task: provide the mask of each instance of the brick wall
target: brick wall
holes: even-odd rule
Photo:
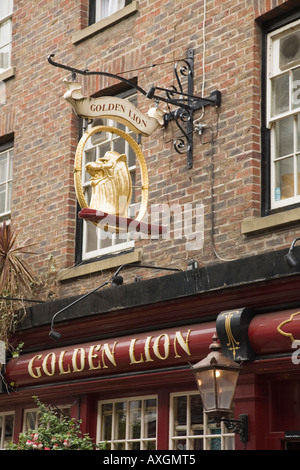
[[[0,139],[14,132],[15,151],[12,220],[21,231],[22,238],[36,243],[36,255],[30,257],[31,266],[39,273],[47,270],[49,255],[54,257],[58,270],[72,266],[75,258],[76,202],[73,181],[73,162],[78,136],[77,118],[63,98],[65,90],[62,80],[71,76],[68,72],[49,66],[47,56],[53,52],[57,61],[82,69],[103,70],[130,78],[137,77],[139,86],[148,90],[152,84],[169,87],[175,83],[173,66],[176,60],[185,58],[188,48],[193,48],[195,53],[195,94],[208,96],[215,89],[222,91],[222,105],[218,112],[212,108],[207,108],[202,120],[208,127],[202,138],[194,134],[194,164],[192,169],[187,169],[185,155],[180,155],[174,150],[173,140],[178,134],[175,123],[170,123],[167,129],[158,129],[151,137],[142,139],[142,147],[148,165],[150,184],[149,208],[153,204],[204,205],[204,244],[202,249],[187,250],[186,239],[140,240],[135,246],[143,248],[143,262],[186,269],[188,259],[195,258],[202,266],[288,246],[297,233],[297,228],[268,232],[248,238],[241,234],[241,222],[247,217],[261,215],[261,22],[299,5],[296,1],[270,0],[207,0],[205,36],[205,49],[203,39],[204,1],[169,1],[139,0],[139,12],[77,44],[72,43],[73,34],[87,26],[87,0],[49,1],[15,0],[13,47],[13,64],[16,70],[15,77],[6,81],[7,101],[0,109]],[[80,77],[86,94],[93,94],[116,83],[105,77]],[[79,280],[82,291],[98,283],[102,275],[106,278],[110,273],[105,272]],[[145,113],[151,102],[139,94],[138,107]],[[75,280],[63,284],[62,295],[73,293]],[[144,278],[158,274],[149,270],[143,273]],[[200,119],[202,111],[195,113],[195,119]],[[205,73],[205,82],[203,86],[203,65]]]

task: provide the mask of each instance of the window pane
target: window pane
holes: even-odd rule
[[[122,139],[116,139],[118,140],[114,140],[113,145],[113,150],[119,153],[120,154],[124,154],[125,152],[125,141]]]
[[[99,16],[97,20],[105,18],[111,15],[120,9],[124,7],[125,3],[125,0],[98,0],[97,5],[98,13],[96,10],[96,17]]]
[[[92,148],[92,149],[85,151],[85,164],[96,161],[96,148]],[[86,171],[83,171],[83,183],[88,183],[90,180],[91,175]]]
[[[155,450],[156,448],[156,442],[154,441],[146,441],[144,445],[144,450]]]
[[[140,442],[130,442],[128,446],[128,450],[140,450]]]
[[[129,433],[129,437],[135,439],[140,439],[141,435],[141,402],[139,399],[138,401],[134,401],[130,402],[130,420],[129,424],[130,428]]]
[[[208,444],[208,449],[213,450],[221,450],[221,439],[219,438],[209,438],[208,440],[207,438]]]
[[[300,68],[298,68],[293,71],[293,81],[292,100],[292,108],[294,109],[299,107],[300,105]]]
[[[7,196],[7,203],[6,210],[9,211],[10,211],[10,210],[12,203],[12,182],[10,182],[8,183]]]
[[[191,396],[190,402],[191,412],[191,430],[190,434],[197,435],[202,435],[203,433],[203,408],[201,400],[200,393],[199,395],[195,395]]]
[[[174,402],[174,436],[182,436],[186,435],[187,415],[187,397],[185,396],[181,396],[179,397],[175,397]]]
[[[298,156],[297,159],[297,195],[300,195],[300,156]]]
[[[12,441],[13,435],[14,416],[14,415],[10,414],[12,415],[6,415],[5,418],[5,427],[4,444],[4,448]]]
[[[194,440],[190,440],[190,445],[189,450],[203,450],[203,439],[192,439]]]
[[[293,158],[288,158],[275,163],[276,182],[277,196],[277,200],[288,198],[294,196],[294,175]]]
[[[121,403],[116,403],[116,411],[115,426],[115,430],[114,439],[125,439],[126,435],[126,403],[120,402]]]
[[[86,242],[85,251],[90,252],[88,251],[93,251],[97,250],[97,232],[94,225],[88,222],[84,221],[85,227]]]
[[[156,422],[157,418],[156,409],[156,402],[155,398],[150,400],[146,400],[145,402],[144,409],[144,438],[155,438],[156,436]]]
[[[126,399],[101,405],[99,409],[101,412],[101,416],[99,416],[100,430],[100,441],[107,442],[107,449],[118,450],[154,450],[156,447],[156,426],[157,404],[157,399],[149,397],[144,399]],[[111,431],[113,423],[113,432]]]
[[[1,0],[0,3],[0,19],[3,18],[4,18],[13,12],[13,0]]]
[[[6,210],[6,185],[1,185],[0,188],[0,213],[4,213]]]
[[[9,153],[9,170],[8,179],[12,179],[13,175],[12,166],[13,168],[13,150],[10,150]]]
[[[10,53],[11,47],[12,46],[8,45],[1,48],[0,49],[0,70],[5,70],[10,67]]]
[[[4,418],[1,414],[0,416],[0,450],[2,447],[2,442],[3,428],[3,424]]]
[[[25,419],[25,431],[29,430],[30,429],[34,430],[36,428],[37,420],[37,412],[35,411],[31,411],[33,412],[26,412]]]
[[[6,181],[7,175],[7,154],[5,153],[1,155],[0,156],[0,183],[2,183]]]
[[[174,447],[173,445],[174,450],[178,450],[181,451],[186,449],[186,440],[184,439],[180,439],[182,440],[175,440],[174,443]]]
[[[105,132],[96,132],[96,133],[92,135],[90,139],[91,139],[91,144],[94,145],[95,145],[104,141],[107,139],[107,133]],[[99,124],[95,124],[95,121],[97,121],[96,119],[93,124],[93,128],[94,127]],[[102,123],[101,125],[103,125]]]
[[[224,450],[234,450],[234,438],[230,437],[225,437],[224,440]]]
[[[284,75],[273,79],[272,84],[272,116],[285,112],[289,111],[289,73]]]
[[[297,120],[297,152],[300,152],[300,115],[298,115]]]
[[[277,122],[276,125],[276,158],[288,155],[293,154],[294,150],[294,117],[290,116]]]
[[[103,417],[102,422],[102,429],[101,440],[105,441],[107,440],[111,440],[112,436],[112,404],[105,404],[107,405],[103,405],[102,410]]]
[[[0,24],[0,47],[1,47],[5,46],[11,42],[12,36],[12,23],[10,19]]]

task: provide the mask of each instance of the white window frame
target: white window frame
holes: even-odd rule
[[[24,433],[31,429],[35,430],[39,427],[40,423],[40,413],[38,408],[27,408],[29,409],[24,409],[23,416],[23,430],[22,432]],[[58,410],[62,412],[64,416],[70,417],[71,415],[71,405],[65,405],[61,406],[57,406]],[[35,422],[33,427],[31,427],[27,426],[27,414],[30,414],[28,413],[32,413]]]
[[[7,0],[7,6],[8,6],[6,14],[2,17],[0,17],[0,39],[1,37],[1,29],[8,25],[9,23],[9,26],[11,33],[7,39],[5,36],[5,41],[1,46],[1,41],[0,44],[0,54],[2,49],[6,49],[6,53],[8,53],[9,54],[7,67],[3,68],[0,68],[0,73],[1,73],[7,70],[11,67],[11,61],[12,39],[12,26],[13,4],[13,0]],[[0,0],[2,1],[1,2],[5,1],[5,0]]]
[[[283,71],[279,69],[279,44],[280,38],[294,31],[300,29],[300,20],[297,20],[268,34],[267,39],[267,126],[270,130],[270,194],[271,209],[276,209],[296,204],[300,202],[300,104],[300,89],[298,86],[298,91],[293,88],[295,81],[293,81],[293,72],[298,69],[300,70],[300,61],[290,67],[286,67]],[[273,99],[272,84],[276,78],[284,76],[289,73],[290,98],[289,96],[289,110],[278,114],[272,114],[272,105]],[[294,134],[293,151],[291,154],[277,157],[276,154],[278,136],[275,129],[287,118],[293,118]],[[294,195],[285,197],[280,188],[276,183],[276,170],[275,166],[281,162],[287,161],[288,158],[293,159],[293,179]],[[297,100],[295,106],[295,100],[291,100],[297,95]]]
[[[221,423],[220,432],[221,433],[215,434],[212,431],[217,429],[217,426],[208,422],[207,414],[203,411],[203,423],[195,424],[192,427],[191,420],[191,397],[196,396],[200,396],[198,392],[182,392],[178,393],[174,393],[170,394],[170,409],[169,432],[169,450],[176,450],[185,451],[193,450],[193,444],[195,440],[202,440],[203,444],[203,450],[211,450],[211,440],[220,438],[221,450],[225,450],[227,447],[227,440],[230,439],[232,444],[229,450],[234,450],[234,434],[229,432],[228,431],[223,423]],[[187,421],[186,425],[176,425],[175,421],[174,404],[174,398],[178,397],[187,397]],[[185,441],[185,448],[178,449],[176,445],[176,441]],[[179,436],[175,436],[174,433],[175,428],[183,434]],[[193,432],[198,430],[202,430],[202,434],[194,434]]]
[[[0,148],[0,160],[6,154],[6,175],[0,175],[0,192],[3,192],[5,200],[5,204],[4,211],[0,212],[0,221],[4,220],[9,218],[11,214],[12,196],[13,167],[13,152],[14,150],[12,145],[7,148],[2,150]]]
[[[6,444],[8,444],[13,440],[14,424],[15,424],[14,421],[15,414],[12,410],[11,412],[7,411],[9,412],[1,412],[0,415],[0,419],[2,422],[2,424],[0,428],[0,450],[3,449],[5,449]],[[8,416],[13,416],[13,427],[11,439],[10,439],[6,441],[5,436],[5,422]]]
[[[109,400],[99,401],[98,404],[97,433],[97,443],[105,443],[110,446],[110,450],[117,450],[117,445],[124,445],[125,450],[130,450],[132,444],[139,443],[140,447],[140,450],[147,450],[147,444],[154,442],[155,450],[157,446],[157,436],[158,414],[158,397],[155,395],[150,395],[148,396],[140,396],[124,398]],[[141,414],[141,418],[140,423],[141,427],[140,438],[131,438],[130,433],[129,406],[130,402],[142,401],[142,410],[144,410],[146,400],[156,400],[156,437],[145,437],[145,424],[143,411]],[[122,403],[126,404],[126,419],[125,438],[117,439],[115,435],[116,431],[116,407],[117,403]],[[105,405],[112,405],[112,435],[110,440],[102,440],[103,432],[102,407]]]
[[[91,224],[90,222],[83,220],[82,247],[82,251],[81,256],[82,260],[86,260],[109,254],[114,254],[126,251],[134,248],[134,241],[129,233],[120,233],[104,232],[101,228]],[[85,164],[89,162],[85,152],[89,151],[93,148],[90,137],[88,140],[84,149],[82,161],[82,185],[84,192],[89,190],[90,185],[89,180],[89,176],[85,170]],[[113,134],[108,133],[105,139],[95,145],[97,148],[97,153],[96,158],[100,158],[100,148],[105,145],[112,144],[120,139],[120,137]],[[120,128],[133,137],[136,137],[130,129],[110,119],[103,119],[100,124]],[[96,231],[97,245],[95,250],[88,251],[87,247],[88,243],[88,237],[91,231]],[[134,187],[133,189],[133,195],[131,203],[128,210],[128,216],[133,218],[135,214],[134,193]],[[136,92],[132,92],[123,96],[129,100],[136,100]],[[130,175],[135,173],[136,169],[136,161],[133,166],[128,164]],[[125,154],[129,156],[129,146],[128,142],[124,142],[125,146]],[[97,120],[93,123],[97,126]],[[90,128],[94,124],[89,124]]]

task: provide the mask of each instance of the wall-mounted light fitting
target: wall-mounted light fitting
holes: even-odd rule
[[[223,355],[221,345],[217,340],[217,336],[213,336],[213,342],[210,346],[211,351],[208,356],[193,366],[191,368],[195,376],[196,381],[201,397],[204,409],[208,417],[214,420],[219,427],[222,421],[228,429],[239,435],[242,442],[248,442],[248,415],[240,415],[239,420],[228,419],[232,412],[232,404],[235,391],[240,370],[240,365]]]
[[[297,239],[294,239],[289,250],[288,254],[285,255],[285,259],[287,263],[291,268],[300,266],[300,260],[295,257],[294,253],[293,253],[296,242],[300,240],[300,238],[295,238]]]
[[[56,317],[65,311],[84,299],[107,285],[111,283],[112,286],[119,286],[123,284],[123,276],[119,275],[120,271],[126,267],[145,269],[163,270],[170,271],[181,271],[181,269],[175,268],[170,268],[155,266],[148,265],[144,265],[124,264],[118,268],[110,280],[105,282],[83,295],[54,314],[52,318],[50,331],[49,336],[53,339],[58,341],[61,337],[61,333],[57,332],[54,327]]]

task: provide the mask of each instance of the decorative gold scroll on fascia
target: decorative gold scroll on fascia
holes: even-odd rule
[[[149,136],[159,127],[163,127],[164,123],[163,115],[166,113],[159,108],[151,107],[146,115],[137,109],[133,104],[126,100],[116,97],[112,97],[108,96],[96,98],[88,97],[83,97],[81,92],[82,86],[80,83],[63,80],[69,90],[65,93],[64,97],[72,106],[76,114],[81,117],[89,119],[104,118],[109,118],[121,123],[130,128],[134,133]]]

